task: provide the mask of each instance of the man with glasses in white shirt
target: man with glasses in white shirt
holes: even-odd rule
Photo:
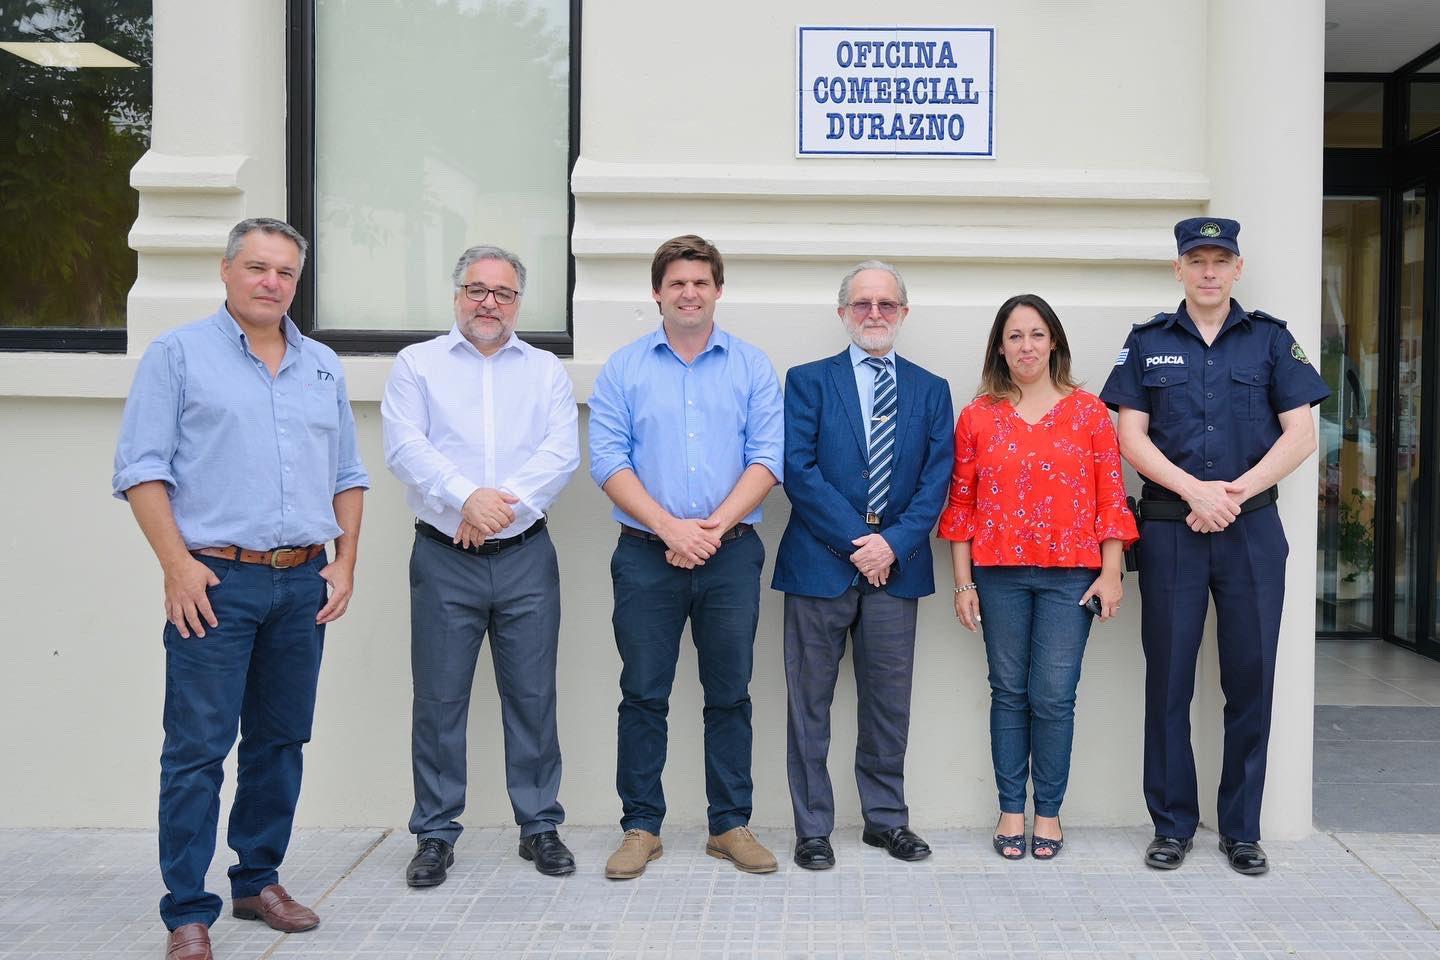
[[[555,355],[529,345],[514,334],[527,272],[517,256],[496,246],[480,245],[464,251],[453,270],[455,324],[447,334],[401,350],[392,369],[381,408],[386,466],[406,485],[406,501],[418,519],[411,560],[412,756],[415,802],[409,826],[419,842],[405,877],[412,888],[443,884],[460,834],[466,787],[466,731],[470,691],[482,640],[489,634],[501,704],[507,788],[520,834],[519,854],[547,876],[574,873],[575,860],[556,832],[565,814],[557,798],[562,769],[555,710],[560,598],[557,557],[546,528],[545,514],[579,464],[577,412],[570,379]]]

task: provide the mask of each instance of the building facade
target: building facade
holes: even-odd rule
[[[6,668],[0,672],[0,763],[7,772],[5,825],[139,826],[153,823],[163,665],[159,571],[126,509],[107,496],[113,442],[136,359],[156,333],[211,312],[222,294],[217,267],[227,229],[243,216],[289,216],[316,244],[296,319],[342,352],[371,476],[354,603],[330,633],[299,821],[304,824],[401,823],[410,807],[407,558],[412,527],[399,484],[382,470],[378,402],[395,348],[451,324],[449,269],[468,243],[512,246],[533,268],[521,327],[565,357],[581,406],[605,357],[659,322],[648,290],[648,259],[660,240],[688,231],[713,239],[728,260],[718,323],[766,350],[779,371],[845,345],[832,300],[840,276],[858,260],[880,256],[905,272],[913,307],[898,348],[948,379],[958,407],[976,391],[985,336],[998,304],[1016,292],[1037,292],[1055,305],[1071,337],[1077,375],[1098,391],[1131,324],[1176,306],[1171,224],[1209,213],[1241,219],[1247,270],[1236,297],[1283,318],[1312,357],[1321,355],[1324,9],[1320,0],[976,4],[913,0],[884,11],[850,0],[796,8],[750,0],[693,12],[655,1],[411,3],[403,18],[340,0],[155,0],[152,46],[129,59],[152,76],[148,142],[127,173],[139,201],[127,241],[136,256],[124,302],[89,324],[0,316],[0,427],[11,455],[0,482],[8,549],[0,555]],[[797,149],[797,26],[992,28],[991,157],[810,156]],[[611,632],[608,555],[616,534],[605,498],[579,473],[550,516],[564,590],[559,709],[565,768],[562,796],[573,823],[613,823],[620,810],[613,790],[618,661]],[[988,825],[994,814],[982,643],[958,627],[943,592],[921,603],[909,790],[916,825]],[[1143,672],[1136,587],[1120,617],[1093,630],[1080,692],[1067,825],[1144,823],[1140,781]],[[1263,831],[1277,840],[1309,832],[1317,548],[1315,507],[1321,457],[1282,483],[1280,508],[1291,544]],[[765,592],[754,678],[756,824],[787,825],[780,595]],[[677,672],[667,786],[675,818],[699,823],[704,804],[698,692],[692,649]],[[493,680],[480,670],[470,736],[470,823],[508,822]],[[1214,799],[1223,702],[1209,642],[1193,713],[1203,795]],[[853,687],[841,682],[832,756],[843,767],[853,746]],[[780,489],[769,496],[761,535],[772,555],[789,511]],[[853,796],[841,789],[840,821],[859,819]],[[948,583],[949,559],[939,550],[937,581]]]

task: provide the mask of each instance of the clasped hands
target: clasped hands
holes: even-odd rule
[[[1193,531],[1199,533],[1214,533],[1225,529],[1240,515],[1241,505],[1249,497],[1246,486],[1234,481],[1200,481],[1197,491],[1184,498],[1191,511],[1185,518],[1186,525]]]
[[[453,539],[454,543],[466,548],[479,545],[514,523],[515,515],[511,506],[519,502],[518,498],[508,492],[493,488],[477,488],[466,500],[461,509],[461,522]]]

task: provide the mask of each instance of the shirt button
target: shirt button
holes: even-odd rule
[[[865,479],[869,478],[870,474],[868,470],[862,470],[861,476]]]
[[[1209,467],[1213,467],[1213,461],[1207,460],[1206,462],[1206,466]]]
[[[692,439],[695,437],[695,434],[692,432],[687,434],[688,437]]]
[[[1206,396],[1208,400],[1209,399],[1213,399],[1214,397],[1214,393],[1212,392],[1207,392]]]
[[[1206,364],[1207,362],[1207,366],[1213,366],[1215,362],[1211,359],[1207,359]]]
[[[1253,376],[1253,380],[1257,382],[1259,381],[1259,376],[1258,374]]]
[[[1215,426],[1211,425],[1207,425],[1206,429],[1208,433],[1209,432],[1213,432]]]
[[[689,469],[690,472],[694,472],[696,471],[696,467],[692,466]]]
[[[1159,378],[1159,382],[1162,383],[1166,383],[1168,378],[1163,376]]]

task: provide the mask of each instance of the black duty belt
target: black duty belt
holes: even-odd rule
[[[497,554],[511,547],[517,546],[535,537],[546,528],[546,518],[542,517],[517,536],[495,540],[487,540],[480,544],[466,547],[454,542],[454,538],[430,524],[417,519],[415,526],[416,531],[423,536],[456,550],[478,556],[488,556]]]
[[[1158,491],[1147,487],[1142,493],[1142,497],[1134,507],[1137,517],[1142,520],[1162,520],[1183,521],[1192,511],[1187,502],[1173,495],[1168,496],[1158,495]],[[1269,506],[1278,501],[1278,488],[1273,486],[1241,503],[1240,510],[1242,514]]]
[[[622,523],[620,524],[621,534],[627,536],[653,543],[664,543],[663,538],[651,532]],[[752,524],[743,522],[735,524],[719,536],[722,543],[736,539],[750,532],[753,528]]]

